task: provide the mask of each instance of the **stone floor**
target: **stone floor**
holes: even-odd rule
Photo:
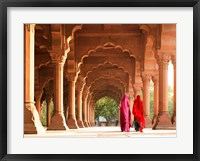
[[[32,134],[24,135],[25,138],[33,138],[37,137],[42,138],[48,137],[46,138],[55,138],[76,137],[97,137],[99,138],[104,137],[108,138],[119,137],[176,137],[176,130],[152,130],[151,128],[147,128],[143,129],[143,133],[137,132],[132,128],[131,127],[130,132],[121,132],[120,127],[115,127],[109,126],[111,127],[94,127],[84,128],[74,129],[70,129],[66,131],[47,131],[45,132],[47,133],[38,135]]]

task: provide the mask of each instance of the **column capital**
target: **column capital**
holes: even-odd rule
[[[29,32],[34,32],[35,30],[35,25],[37,24],[25,24],[25,30]]]
[[[75,81],[76,83],[77,77],[75,73],[73,74],[67,74],[66,77],[68,81]]]
[[[34,92],[36,99],[40,99],[42,96],[42,91],[37,91],[39,90],[35,91],[35,94]]]
[[[64,51],[59,48],[60,49],[54,49],[50,51],[50,55],[51,57],[52,63],[59,63],[63,65],[64,65],[67,58],[67,57],[68,56],[64,55]]]
[[[171,57],[172,63],[175,67],[176,65],[176,55],[172,55]]]
[[[141,85],[137,84],[135,84],[133,85],[134,93],[136,93],[141,90]]]
[[[76,83],[76,87],[78,91],[83,91],[84,86],[85,84],[85,82],[82,78],[81,80],[78,76]]]
[[[143,73],[142,76],[142,78],[143,82],[148,81],[150,81],[152,77],[151,75],[147,73]]]
[[[156,58],[159,66],[160,65],[168,64],[171,56],[171,54],[166,51],[157,51]]]
[[[155,82],[153,83],[158,82],[159,78],[159,76],[158,75],[154,75],[153,77],[152,75],[152,81]]]

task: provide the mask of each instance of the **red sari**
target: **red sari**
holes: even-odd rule
[[[120,121],[121,131],[124,132],[122,131],[129,132],[130,130],[130,125],[131,127],[130,121],[131,123],[130,118],[131,120],[131,114],[129,106],[129,100],[127,95],[124,95],[121,101],[120,114]]]
[[[134,120],[136,120],[140,126],[140,130],[142,133],[142,130],[145,126],[145,121],[143,113],[143,104],[142,100],[141,100],[139,95],[138,95],[134,102],[133,108],[132,112],[134,116]]]

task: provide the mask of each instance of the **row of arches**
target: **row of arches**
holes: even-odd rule
[[[47,108],[50,108],[51,99],[54,105],[52,118],[48,111],[47,130],[65,130],[69,128],[81,128],[94,126],[95,102],[102,97],[107,96],[111,97],[119,104],[122,96],[127,90],[130,95],[131,108],[135,96],[139,94],[142,89],[143,95],[146,121],[149,119],[149,83],[151,78],[160,82],[153,86],[161,93],[161,89],[166,88],[166,83],[162,86],[167,77],[163,77],[167,69],[163,67],[174,55],[173,45],[167,50],[161,50],[163,43],[161,41],[165,42],[165,37],[169,38],[165,34],[164,30],[160,31],[160,28],[165,29],[167,26],[159,25],[108,25],[80,25],[50,24],[42,25],[26,24],[25,27],[25,58],[33,64],[25,64],[27,70],[25,72],[27,76],[25,80],[31,91],[25,91],[25,103],[34,108],[34,104],[40,117],[42,101],[46,100]],[[162,104],[157,102],[161,100],[157,93],[155,101],[159,110],[154,124],[148,124],[155,129],[159,123],[159,114],[163,113],[163,109],[168,109],[159,106]],[[166,32],[174,32],[174,25],[168,25]],[[25,124],[31,124],[33,128],[36,125],[27,118]],[[29,108],[25,105],[25,114]],[[171,120],[166,126],[172,126]],[[170,37],[173,41],[174,37]],[[25,129],[25,133],[30,133],[26,131]],[[166,101],[166,98],[162,100]]]

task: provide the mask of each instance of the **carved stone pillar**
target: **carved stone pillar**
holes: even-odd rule
[[[151,76],[149,75],[143,75],[142,80],[143,78],[143,106],[144,110],[145,126],[147,128],[152,127],[152,125],[150,117],[150,84]]]
[[[68,119],[69,110],[68,99],[68,92],[67,89],[64,93],[64,110],[65,114],[64,112],[65,118],[67,121]]]
[[[40,119],[37,111],[34,104],[34,45],[35,29],[35,25],[33,24],[26,24],[24,28],[25,32],[25,59],[24,63],[25,71],[24,81],[25,85],[24,104],[24,134],[35,134],[44,133],[45,131],[40,121]]]
[[[140,91],[141,89],[140,85],[136,84],[133,85],[134,93],[134,98],[138,97],[136,96],[139,95],[140,95]]]
[[[132,113],[134,100],[134,95],[133,91],[129,91],[129,101],[131,114],[131,126],[133,126],[134,116]]]
[[[68,86],[69,91],[68,96],[69,94],[69,117],[67,121],[67,124],[70,129],[77,129],[78,127],[76,119],[75,110],[75,85],[76,79],[75,75],[69,75],[68,78],[68,82],[69,88]]]
[[[67,127],[64,115],[63,106],[63,68],[66,58],[66,56],[62,55],[63,54],[61,53],[65,51],[59,51],[59,50],[57,51],[52,51],[51,55],[52,57],[52,61],[55,66],[55,72],[54,89],[54,113],[51,120],[50,125],[48,128],[48,130],[65,130],[69,128]]]
[[[158,118],[156,122],[153,127],[153,129],[157,128],[158,129],[164,129],[172,126],[171,120],[168,111],[168,68],[169,56],[167,53],[163,52],[158,52],[158,57],[157,57],[159,68],[159,111]]]
[[[85,127],[88,127],[87,116],[87,96],[85,97],[84,95],[83,100],[83,122]]]
[[[89,95],[87,98],[87,118],[88,126],[91,127],[90,120],[90,100],[91,96]]]
[[[38,111],[39,117],[41,120],[41,101],[42,93],[37,92],[39,93],[35,94],[36,102],[35,103],[37,111]]]
[[[173,126],[176,126],[176,56],[175,54],[172,58],[172,61],[174,69],[174,96],[173,103],[174,109],[173,114],[171,119]]]
[[[52,99],[51,95],[47,94],[46,98],[47,108],[47,127],[51,126],[50,125],[51,116],[50,109],[50,104]]]
[[[153,76],[152,81],[153,79],[154,87],[154,113],[152,121],[152,123],[153,125],[156,121],[158,114],[158,102],[159,104],[158,99],[158,95],[159,97],[158,92],[159,92],[158,83],[159,79],[158,81],[158,76]]]
[[[77,123],[79,127],[80,128],[84,128],[84,125],[82,119],[82,90],[77,90]]]
[[[93,105],[92,103],[91,114],[91,119],[92,125],[94,128],[95,124],[94,111],[94,109]]]

